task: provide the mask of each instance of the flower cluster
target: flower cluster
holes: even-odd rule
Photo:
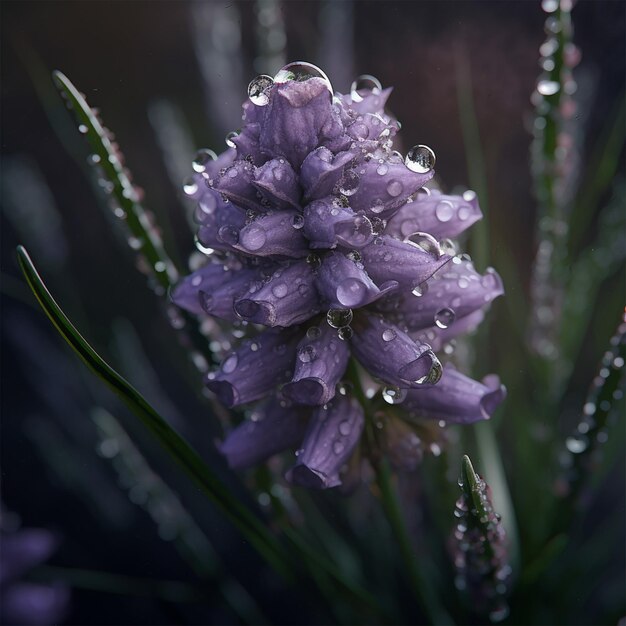
[[[246,326],[246,336],[238,347],[225,355],[218,370],[209,374],[207,386],[229,407],[258,402],[247,419],[230,432],[220,448],[233,468],[245,468],[287,448],[296,448],[297,462],[286,475],[292,482],[313,487],[332,487],[341,483],[340,472],[356,449],[365,425],[364,408],[343,382],[351,359],[357,360],[356,375],[368,373],[383,394],[369,393],[374,404],[381,398],[390,404],[387,421],[402,424],[384,437],[391,458],[414,458],[421,442],[415,431],[426,420],[466,423],[488,418],[505,395],[495,375],[475,382],[448,365],[444,369],[435,354],[457,335],[474,329],[481,322],[486,305],[503,292],[500,277],[491,269],[481,276],[466,256],[457,256],[452,240],[482,216],[474,193],[449,196],[423,186],[434,176],[434,154],[427,146],[413,146],[404,157],[394,149],[394,138],[401,125],[383,110],[390,92],[370,76],[356,80],[350,95],[335,94],[322,70],[306,63],[291,63],[274,77],[260,76],[250,83],[248,100],[243,105],[243,129],[227,136],[228,149],[219,156],[205,149],[194,160],[194,177],[185,183],[185,191],[197,201],[198,247],[207,254],[207,263],[185,278],[172,293],[173,302],[187,310]]]

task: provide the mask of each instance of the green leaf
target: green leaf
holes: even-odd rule
[[[38,273],[26,250],[20,245],[17,250],[18,262],[30,287],[43,309],[59,332],[88,367],[123,400],[170,455],[198,485],[203,492],[224,512],[245,537],[270,564],[285,577],[289,577],[292,568],[290,558],[283,547],[258,517],[234,497],[188,443],[170,426],[126,380],[104,361],[81,335],[54,300]]]

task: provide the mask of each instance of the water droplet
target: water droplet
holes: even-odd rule
[[[428,284],[427,282],[423,282],[414,286],[411,292],[414,296],[418,297],[422,296],[428,292]]]
[[[546,96],[551,96],[556,94],[560,90],[560,86],[559,82],[555,81],[547,80],[540,80],[537,86],[537,90],[541,95]]]
[[[446,200],[442,200],[435,206],[435,215],[440,222],[448,222],[453,217],[454,213],[454,206],[450,201]]]
[[[342,453],[344,450],[344,444],[340,441],[335,441],[333,444],[333,452],[338,455]]]
[[[86,134],[88,132],[88,128],[86,125],[82,124],[81,123],[78,127],[78,131],[82,134]]]
[[[359,183],[359,177],[357,173],[353,170],[347,170],[343,175],[339,182],[338,187],[340,193],[346,196],[350,196],[354,194],[357,190]]]
[[[370,90],[374,94],[380,93],[382,86],[379,80],[373,76],[366,74],[357,77],[352,83],[350,92],[351,98],[353,102],[360,102],[364,99],[359,93],[359,91],[366,90]]]
[[[227,374],[231,373],[236,369],[238,362],[238,357],[236,353],[232,353],[226,358],[222,364],[221,368],[223,373]]]
[[[304,225],[304,218],[302,214],[299,213],[293,216],[291,221],[293,228],[298,230],[302,228]]]
[[[384,342],[390,342],[394,340],[397,336],[397,335],[396,331],[390,328],[384,330],[382,334],[382,338]]]
[[[309,363],[313,361],[317,358],[317,353],[315,347],[311,345],[308,345],[303,347],[298,350],[298,359],[303,363]]]
[[[384,176],[388,171],[388,165],[385,163],[381,163],[378,167],[376,171],[378,175]]]
[[[271,88],[275,82],[269,75],[259,75],[250,82],[248,86],[248,96],[253,104],[257,106],[266,106],[269,102],[269,96]]]
[[[300,82],[315,78],[319,78],[323,80],[329,92],[329,96],[332,98],[334,90],[330,81],[325,73],[318,67],[310,63],[301,61],[296,61],[285,66],[274,76],[274,82],[280,84],[295,81]]]
[[[417,248],[438,258],[441,256],[441,252],[438,241],[430,234],[421,232],[417,232],[410,235],[404,239],[404,242],[412,245]]]
[[[381,213],[384,209],[384,204],[381,198],[376,198],[372,203],[370,207],[371,212],[375,213],[376,214]]]
[[[477,198],[476,193],[472,190],[466,190],[463,194],[463,199],[467,202],[471,202]]]
[[[387,192],[390,196],[395,197],[399,196],[403,190],[403,185],[399,180],[395,179],[388,183],[386,188]]]
[[[217,156],[212,150],[208,149],[202,149],[197,152],[193,160],[192,165],[195,172],[200,173],[204,172],[206,169],[206,165],[210,162],[216,160]]]
[[[455,318],[455,314],[453,310],[449,308],[441,308],[435,315],[434,321],[437,326],[442,329],[446,329],[453,323]]]
[[[310,266],[314,269],[318,268],[321,264],[321,260],[319,256],[319,255],[312,253],[307,256],[306,261]]]
[[[287,295],[288,291],[288,286],[284,283],[281,283],[274,285],[271,290],[274,296],[278,298],[281,298]]]
[[[307,331],[306,334],[309,339],[314,339],[318,338],[321,334],[321,331],[319,327],[315,326],[312,326],[314,327],[310,327]]]
[[[239,238],[239,232],[234,226],[230,225],[226,225],[221,227],[218,231],[218,238],[223,242],[228,244],[233,245],[237,243]]]
[[[350,422],[347,420],[343,420],[345,421],[340,422],[338,429],[340,434],[344,436],[346,436],[350,434],[351,430]]]
[[[385,386],[382,391],[382,396],[385,402],[389,404],[398,404],[402,402],[406,397],[406,390],[393,386]]]
[[[348,340],[352,337],[353,333],[352,329],[348,326],[345,326],[338,329],[338,336],[340,339],[345,341]]]
[[[447,239],[443,239],[439,242],[439,246],[442,254],[447,254],[453,257],[456,253],[456,248],[454,243],[451,239],[445,238]]]
[[[165,262],[161,261],[157,261],[154,266],[155,271],[158,273],[164,272],[165,271],[167,266],[166,266]]]
[[[436,159],[435,154],[432,149],[424,145],[416,145],[409,150],[405,158],[405,165],[412,171],[418,173],[426,173],[433,169],[435,164]]]
[[[541,5],[543,10],[547,13],[552,13],[556,11],[558,7],[559,0],[542,0]]]
[[[237,131],[230,131],[226,136],[225,141],[226,145],[230,148],[236,148],[236,144],[232,140],[239,136],[239,132]]]
[[[349,307],[357,306],[362,303],[367,291],[367,287],[359,278],[349,277],[340,282],[336,289],[336,296],[339,303],[344,306]]]
[[[356,263],[360,262],[362,258],[360,253],[356,250],[352,250],[346,255],[348,259],[349,259]]]
[[[183,190],[186,195],[192,196],[198,192],[198,186],[193,178],[189,178],[184,181],[183,186]]]
[[[346,326],[350,324],[353,318],[353,313],[351,309],[329,309],[327,313],[327,322],[331,327],[336,328],[340,328]]]

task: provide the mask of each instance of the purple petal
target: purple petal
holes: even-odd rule
[[[241,208],[248,209],[259,212],[265,212],[266,208],[262,203],[257,190],[252,183],[254,178],[254,166],[245,160],[236,161],[229,167],[224,170],[214,182],[214,188],[236,205]]]
[[[234,309],[234,302],[245,293],[246,293],[255,285],[258,289],[263,283],[261,273],[258,269],[241,269],[232,273],[227,281],[223,283],[212,291],[200,291],[200,303],[203,310],[207,313],[213,316],[230,321],[240,321],[240,317],[236,313]]]
[[[301,191],[296,174],[290,164],[283,157],[266,162],[262,167],[257,168],[254,177],[254,185],[273,208],[278,208],[282,209],[289,208],[300,209],[300,203]]]
[[[259,142],[261,127],[259,123],[248,123],[237,136],[231,138],[236,147],[238,160],[252,161],[257,166],[261,166],[267,161],[267,157],[261,151]]]
[[[234,308],[237,314],[242,318],[248,321],[269,326],[275,326],[286,327],[303,322],[319,312],[319,299],[314,284],[314,278],[310,265],[303,261],[294,263],[285,267],[279,267],[265,284],[258,289],[250,290],[235,302]]]
[[[495,374],[484,378],[482,383],[471,379],[448,365],[444,369],[441,379],[437,385],[409,391],[403,405],[410,412],[411,417],[422,417],[450,422],[467,424],[482,420],[489,419],[493,413],[506,396],[506,390]]]
[[[415,295],[405,293],[395,302],[391,301],[377,304],[378,310],[387,311],[400,323],[413,331],[435,326],[446,328],[475,311],[480,309],[497,297],[503,294],[503,284],[498,274],[491,268],[482,276],[474,270],[472,263],[457,258],[438,271],[425,283],[420,286]]]
[[[372,222],[365,215],[357,214],[352,219],[335,223],[334,228],[337,242],[346,247],[359,249],[371,243],[374,238],[374,228]]]
[[[245,225],[246,219],[245,212],[231,202],[225,201],[213,190],[209,190],[213,195],[205,195],[198,205],[194,214],[194,218],[200,225],[198,233],[198,240],[203,246],[217,250],[226,251],[233,251],[233,244],[237,243],[240,229]]]
[[[178,306],[190,312],[198,314],[203,312],[200,296],[201,291],[209,294],[213,292],[232,277],[232,272],[228,271],[226,267],[220,263],[209,263],[186,277],[176,285],[171,294],[171,300]]]
[[[374,283],[364,270],[362,264],[354,262],[341,252],[330,252],[324,256],[315,279],[315,283],[319,292],[331,308],[357,308],[370,303],[384,294]],[[385,291],[396,287],[397,283],[391,281],[385,285]]]
[[[259,216],[243,228],[238,235],[238,243],[233,246],[244,252],[257,256],[281,256],[295,258],[305,258],[309,253],[308,243],[302,232],[302,228],[304,221],[302,214],[296,211],[276,211]]]
[[[341,484],[339,472],[348,459],[359,440],[364,426],[364,416],[362,407],[355,399],[340,395],[327,405],[316,410],[311,419],[295,466],[289,470],[287,477],[289,481],[308,488],[331,488]]]
[[[435,382],[442,366],[428,344],[417,343],[399,328],[379,317],[361,315],[351,323],[354,333],[350,343],[353,354],[366,369],[375,377],[389,384],[403,388],[416,387]]]
[[[345,341],[339,339],[336,329],[332,328],[326,323],[321,326],[309,328],[306,335],[298,345],[296,364],[292,382],[283,387],[281,392],[298,404],[313,405],[322,405],[330,401],[335,396],[335,388],[345,371],[349,356],[349,349]]]
[[[360,210],[376,214],[380,217],[386,218],[397,209],[406,203],[407,198],[418,190],[434,175],[434,170],[424,174],[412,172],[402,163],[388,162],[380,163],[376,158],[361,164],[355,172],[358,177],[358,185],[350,198],[350,204],[354,211]]]
[[[353,229],[355,215],[350,209],[341,207],[329,197],[322,200],[317,200],[306,206],[303,213],[304,221],[303,233],[309,239],[310,248],[334,248],[337,244],[336,229],[344,227]]]
[[[327,147],[320,147],[309,154],[302,164],[300,174],[301,182],[305,191],[305,197],[310,200],[323,198],[331,193],[335,185],[341,177],[344,166],[348,164],[355,156],[349,152],[341,152],[335,156]]]
[[[242,469],[255,465],[280,452],[300,445],[304,437],[310,414],[308,410],[290,405],[284,408],[279,400],[273,399],[263,410],[254,412],[254,420],[248,418],[231,431],[219,447],[219,450],[226,458],[231,469]]]
[[[304,81],[293,81],[277,84],[273,87],[266,116],[263,122],[260,143],[262,151],[273,158],[285,157],[297,171],[300,167],[303,161],[310,152],[321,145],[326,145],[339,137],[342,133],[342,126],[332,106],[330,93],[324,80],[315,77]]]
[[[422,197],[401,207],[398,211],[387,223],[386,234],[402,239],[416,232],[426,232],[438,239],[456,237],[480,219],[482,215],[476,196],[473,192],[466,192],[465,196],[443,195],[433,190],[430,194]]]
[[[217,372],[208,375],[207,385],[227,407],[231,407],[257,400],[269,394],[277,385],[291,379],[298,340],[298,333],[291,331],[269,329],[254,338],[247,340],[237,349],[226,356]]]
[[[397,281],[401,287],[412,289],[425,281],[450,260],[450,255],[443,255],[439,257],[435,254],[427,252],[414,244],[402,242],[387,236],[383,236],[375,239],[373,243],[365,247],[360,251],[365,268],[372,279],[378,284],[393,280]]]
[[[359,94],[360,100],[356,101],[349,95],[343,95],[342,98],[346,106],[361,114],[372,113],[383,113],[385,105],[394,87],[389,87],[382,90],[360,90]]]

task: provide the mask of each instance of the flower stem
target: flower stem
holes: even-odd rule
[[[430,582],[420,569],[402,513],[399,499],[392,482],[391,473],[387,459],[382,459],[376,466],[376,476],[382,499],[383,508],[396,538],[407,570],[412,588],[428,616],[430,623],[438,625],[453,625],[454,621],[443,606],[438,601],[437,596]]]

